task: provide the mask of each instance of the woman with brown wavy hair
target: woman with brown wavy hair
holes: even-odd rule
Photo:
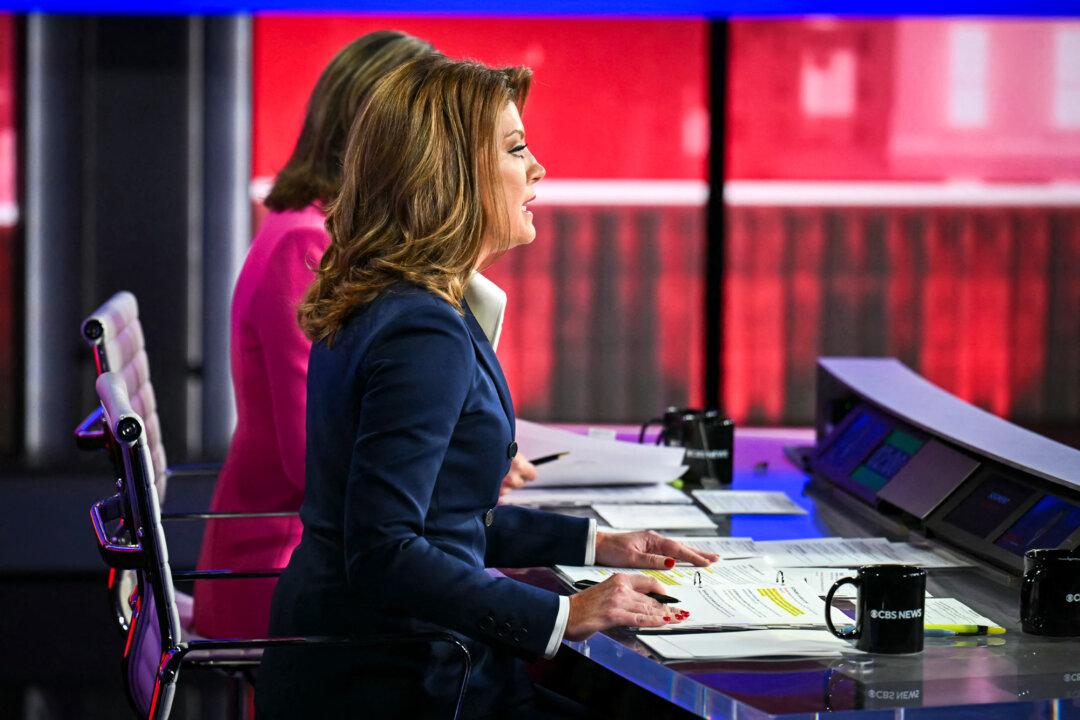
[[[230,351],[238,421],[211,505],[214,510],[240,512],[296,512],[302,503],[304,486],[306,371],[311,344],[295,322],[296,310],[330,239],[325,228],[325,206],[336,194],[341,182],[341,165],[352,121],[375,82],[388,71],[415,57],[436,52],[427,42],[403,33],[383,30],[359,37],[337,53],[321,74],[311,94],[299,139],[289,160],[277,176],[265,204],[271,211],[255,236],[234,290],[231,312]],[[300,523],[294,517],[208,521],[199,560],[199,568],[282,568],[300,539]],[[210,637],[264,637],[268,629],[270,600],[275,580],[231,582],[200,581],[195,584],[194,622],[197,632]]]
[[[464,293],[473,273],[536,236],[529,205],[545,172],[528,148],[520,115],[532,74],[525,68],[498,69],[431,56],[405,63],[378,83],[355,122],[345,157],[341,192],[328,210],[331,242],[298,316],[313,344],[308,373],[307,488],[301,515],[304,535],[275,591],[271,619],[272,634],[354,635],[453,632],[469,649],[473,660],[462,715],[466,717],[566,717],[583,709],[531,685],[520,657],[554,656],[563,638],[580,639],[612,626],[659,626],[685,617],[644,594],[663,590],[654,577],[618,575],[571,598],[485,572],[488,567],[599,563],[617,566],[666,567],[681,559],[703,565],[714,559],[653,533],[598,533],[593,521],[511,506],[496,507],[501,479],[515,454],[513,405],[499,363]],[[462,664],[447,646],[423,643],[355,649],[267,651],[256,694],[259,717],[445,717]]]

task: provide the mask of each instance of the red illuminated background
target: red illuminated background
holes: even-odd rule
[[[820,354],[895,355],[953,392],[1003,415],[1039,422],[1074,422],[1080,408],[1080,118],[1080,24],[1072,21],[732,21],[731,25],[726,160],[727,227],[722,370],[725,409],[739,421],[805,423],[811,419],[814,359]],[[702,403],[702,292],[709,72],[706,23],[694,21],[446,20],[324,17],[260,17],[256,23],[255,176],[265,182],[285,160],[299,125],[304,100],[321,67],[338,48],[364,31],[393,26],[426,38],[449,55],[533,66],[537,80],[525,117],[532,145],[550,173],[538,193],[551,199],[537,214],[538,243],[511,255],[490,273],[510,292],[511,302],[501,355],[522,414],[538,418],[635,421],[670,403]]]
[[[730,413],[756,421],[805,420],[812,414],[813,361],[818,354],[895,355],[943,387],[998,414],[1038,423],[1075,423],[1080,414],[1080,82],[1080,22],[895,20],[891,21],[749,21],[732,23],[730,74],[725,301],[725,400]]]
[[[814,358],[822,354],[894,355],[951,391],[1001,414],[1036,424],[1076,424],[1080,407],[1080,23],[1074,21],[854,20],[732,20],[727,78],[723,334],[722,371],[725,409],[742,423],[808,423],[811,415]],[[450,19],[261,15],[255,19],[253,197],[258,199],[292,148],[307,96],[321,68],[340,47],[364,32],[391,26],[422,36],[449,55],[533,66],[537,76],[525,115],[530,143],[549,172],[539,189],[538,242],[505,258],[490,274],[511,296],[500,354],[522,415],[538,419],[638,421],[667,405],[703,402],[703,292],[709,115],[709,30],[705,21],[623,20]],[[16,373],[16,186],[13,17],[0,14],[0,402],[0,443],[10,443]]]

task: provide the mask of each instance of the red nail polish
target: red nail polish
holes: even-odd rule
[[[664,559],[664,564],[666,568],[670,569],[674,567],[676,563],[675,558],[668,557]]]
[[[671,617],[669,616],[663,616],[663,620],[666,622],[670,622],[671,621]]]

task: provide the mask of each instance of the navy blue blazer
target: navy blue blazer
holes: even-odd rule
[[[446,301],[416,286],[399,283],[351,316],[330,347],[324,342],[313,345],[308,370],[306,490],[301,512],[304,534],[274,593],[270,630],[274,635],[451,631],[464,638],[475,662],[466,698],[466,716],[482,716],[530,695],[532,690],[520,658],[541,655],[552,632],[558,608],[557,594],[503,577],[492,577],[483,568],[582,563],[589,529],[587,520],[511,506],[496,507],[500,483],[516,450],[512,400],[493,349],[466,304],[463,317]],[[342,707],[318,707],[332,714],[361,705],[376,716],[423,715],[444,704],[461,665],[448,649],[437,644],[419,649],[402,647],[371,652],[325,653],[268,652],[260,672],[257,697],[260,717],[290,717],[313,711],[312,703],[347,702]]]

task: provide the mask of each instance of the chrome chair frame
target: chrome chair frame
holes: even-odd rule
[[[90,348],[97,376],[107,372],[119,372],[129,396],[138,393],[153,414],[153,424],[157,423],[156,402],[145,352],[144,336],[139,318],[137,298],[130,292],[121,291],[116,293],[86,318],[81,325],[81,335]],[[114,439],[105,430],[103,409],[99,404],[74,430],[76,446],[85,451],[106,450],[113,467],[118,488],[122,489],[124,467],[120,449]],[[159,472],[165,477],[155,485],[159,503],[164,504],[166,483],[175,477],[216,477],[221,468],[221,463],[197,463],[169,466],[165,463],[165,452],[159,428],[153,433],[145,433],[155,467],[155,476]],[[127,633],[132,613],[128,598],[136,581],[129,573],[113,568],[108,575],[107,590],[110,606],[121,633]],[[250,519],[292,517],[298,514],[294,511],[269,512],[195,512],[162,514],[162,521],[195,521],[217,519]],[[126,531],[121,522],[115,531],[122,534]]]
[[[258,666],[263,649],[291,647],[368,647],[439,642],[448,644],[462,656],[463,669],[454,704],[453,718],[459,717],[471,669],[471,655],[462,641],[448,632],[407,635],[385,635],[358,637],[301,636],[244,640],[182,639],[173,579],[239,579],[275,576],[279,570],[245,571],[209,570],[175,573],[171,570],[150,455],[141,418],[131,407],[122,378],[106,371],[95,383],[103,406],[104,432],[120,450],[125,475],[120,491],[91,505],[90,518],[100,555],[110,568],[136,571],[138,579],[123,660],[125,686],[131,706],[139,717],[149,720],[166,720],[170,713],[181,668],[241,668]],[[122,523],[127,531],[119,534],[108,530],[109,523]]]

